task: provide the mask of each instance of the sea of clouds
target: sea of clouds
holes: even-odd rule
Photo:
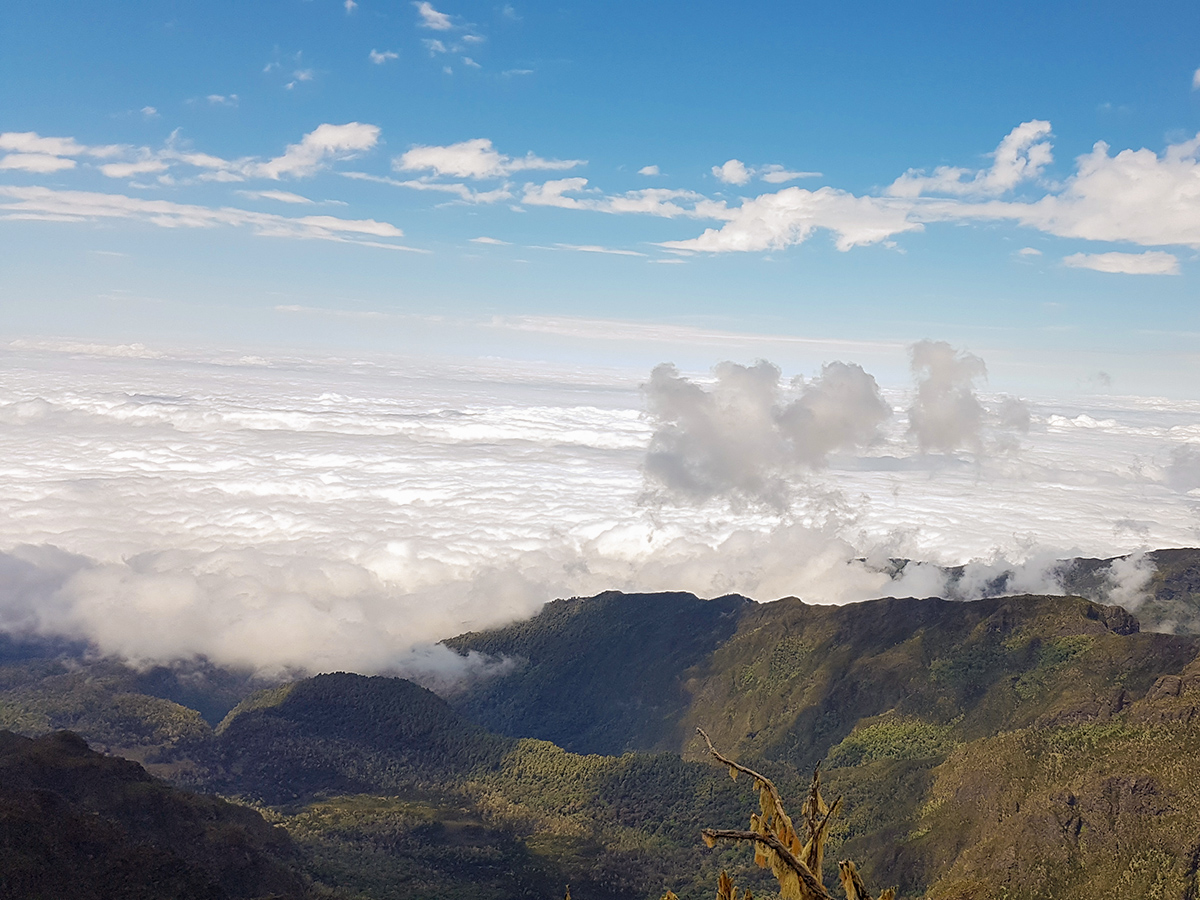
[[[711,372],[683,373],[666,364],[649,371],[485,360],[476,362],[161,352],[143,347],[17,341],[0,348],[0,632],[85,639],[100,651],[145,664],[199,657],[268,674],[287,670],[400,672],[431,680],[496,663],[461,659],[434,644],[442,638],[532,615],[549,599],[606,590],[688,590],[707,597],[735,591],[763,601],[792,594],[814,603],[842,603],[888,595],[978,595],[997,574],[1011,570],[1010,589],[1057,591],[1053,561],[1069,555],[1108,556],[1200,543],[1200,402],[1105,396],[1037,401],[985,392],[984,361],[933,341],[911,347],[912,382],[882,386],[853,360],[832,362],[802,378],[767,363],[720,363]],[[1111,571],[1111,597],[1135,605],[1148,571],[1136,555]],[[911,565],[893,576],[892,557],[970,566],[953,588],[933,565]]]

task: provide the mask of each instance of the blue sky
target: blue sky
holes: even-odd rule
[[[610,321],[680,327],[671,357],[702,367],[726,356],[708,343],[687,351],[689,328],[790,338],[900,345],[929,336],[984,354],[1000,385],[1086,387],[1105,371],[1122,390],[1195,396],[1200,185],[1196,140],[1200,127],[1200,9],[1194,3],[1106,4],[577,4],[284,0],[252,3],[37,3],[7,10],[0,30],[0,336],[67,336],[110,341],[241,342],[534,355],[571,351],[623,362],[629,347],[604,337]],[[644,361],[669,355],[650,341]]]

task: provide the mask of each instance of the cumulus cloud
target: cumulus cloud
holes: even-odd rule
[[[884,197],[858,196],[826,186],[813,193],[793,187],[747,200],[726,215],[712,215],[728,223],[691,240],[667,242],[664,247],[718,252],[780,249],[807,240],[822,227],[835,232],[839,249],[879,242],[934,222],[1007,220],[1057,236],[1109,242],[1200,247],[1200,137],[1169,145],[1161,156],[1150,150],[1123,150],[1112,157],[1104,141],[1076,160],[1074,173],[1060,185],[1043,185],[1044,195],[1033,201],[999,199],[1021,185],[1037,182],[1052,159],[1049,123],[1033,119],[1014,128],[993,152],[992,166],[981,170],[942,166],[931,174],[911,169],[891,184]],[[750,169],[731,159],[730,176],[749,179]],[[1170,261],[1151,256],[1140,265],[1166,267]]]
[[[1011,190],[1023,181],[1036,179],[1052,160],[1051,127],[1049,122],[1037,120],[1021,123],[1007,135],[992,154],[993,164],[989,169],[977,171],[947,166],[938,167],[931,175],[911,169],[895,181],[888,189],[887,194],[899,197],[916,197],[926,194],[997,196]]]
[[[1171,449],[1171,460],[1165,471],[1166,483],[1174,490],[1184,493],[1200,489],[1200,443],[1186,443]]]
[[[1009,430],[1026,433],[1030,430],[1032,417],[1028,402],[1016,397],[1004,397],[1001,402],[997,411],[997,416],[1000,427]]]
[[[283,155],[253,166],[250,171],[256,175],[277,179],[285,176],[294,177],[306,177],[314,174],[333,160],[350,158],[362,152],[372,149],[378,141],[380,130],[378,126],[354,122],[341,125],[323,124],[304,136],[298,144],[289,145]]]
[[[710,228],[695,239],[661,242],[664,247],[685,250],[711,252],[775,250],[803,242],[820,228],[834,233],[837,250],[846,251],[854,247],[882,242],[899,233],[922,229],[923,225],[910,219],[910,205],[894,200],[855,195],[828,187],[811,192],[796,186],[745,201],[722,216],[729,220],[720,228]]]
[[[1056,236],[1108,242],[1128,242],[1146,246],[1181,245],[1200,248],[1200,135],[1189,140],[1169,145],[1161,156],[1148,149],[1124,150],[1111,157],[1107,143],[1097,142],[1091,152],[1076,159],[1076,170],[1061,189],[1032,202],[932,203],[920,211],[928,220],[947,219],[1011,220]]]
[[[752,176],[751,172],[740,160],[730,159],[720,166],[712,166],[712,174],[725,184],[743,185],[749,182]]]
[[[1106,273],[1150,275],[1179,275],[1180,271],[1178,258],[1171,253],[1160,251],[1147,251],[1140,254],[1113,252],[1094,254],[1077,253],[1066,257],[1062,260],[1064,266],[1075,268],[1084,268]]]
[[[986,378],[986,368],[982,359],[972,354],[957,351],[946,342],[924,340],[913,345],[910,351],[912,372],[917,379],[917,394],[908,412],[910,432],[916,437],[920,451],[949,453],[961,448],[976,450],[981,449],[980,430],[985,412],[975,393],[974,384],[977,379]]]
[[[661,174],[658,165],[648,165],[638,169],[638,174],[645,176],[657,176]]]
[[[1200,68],[1197,68],[1193,74],[1192,81],[1192,89],[1196,90],[1200,89]]]
[[[517,171],[534,170],[567,170],[583,164],[582,160],[564,160],[544,159],[529,153],[524,157],[513,158],[499,153],[489,139],[478,138],[443,146],[416,146],[392,162],[397,171],[427,171],[439,176],[480,179],[504,177]]]
[[[780,382],[781,370],[762,360],[749,368],[727,361],[714,368],[715,383],[711,389],[683,376],[669,363],[656,367],[644,388],[649,414],[656,427],[644,462],[648,482],[665,490],[669,496],[700,503],[718,497],[737,502],[751,502],[785,510],[790,503],[790,477],[800,470],[821,467],[830,453],[862,446],[872,441],[880,424],[891,414],[874,379],[856,365],[838,362],[827,364],[817,378],[807,384],[793,383],[794,399],[786,400]]]
[[[390,60],[394,60],[399,58],[399,54],[389,50],[382,51],[382,52],[372,49],[369,54],[369,58],[372,63],[379,65],[384,64]]]

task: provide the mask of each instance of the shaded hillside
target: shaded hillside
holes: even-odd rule
[[[464,715],[502,734],[547,740],[576,752],[608,754],[678,748],[684,736],[680,718],[690,701],[679,673],[702,663],[736,631],[739,617],[755,604],[736,594],[703,602],[688,593],[627,594],[613,591],[585,599],[557,600],[547,604],[534,618],[498,630],[462,635],[445,643],[463,654],[470,650],[517,660],[519,666],[509,674],[476,685],[454,703]]]
[[[207,787],[247,795],[272,803],[288,803],[320,793],[395,793],[444,784],[478,768],[495,767],[512,742],[459,717],[439,696],[404,679],[338,673],[318,676],[254,694],[233,709],[217,729],[218,734],[200,756],[208,770]]]
[[[1046,715],[1072,716],[1099,704],[1120,703],[1113,691],[1144,691],[1161,673],[1177,671],[1200,650],[1198,639],[1139,634],[1136,620],[1124,611],[1075,598],[1018,596],[967,603],[934,599],[886,599],[837,607],[806,604],[794,598],[758,605],[731,598],[706,602],[689,595],[669,595],[662,618],[670,624],[696,619],[713,624],[688,653],[666,654],[652,640],[626,640],[661,605],[657,595],[607,595],[552,604],[528,623],[452,640],[454,648],[509,655],[529,662],[523,669],[473,688],[453,702],[465,715],[511,734],[545,739],[586,752],[606,752],[614,744],[695,754],[693,727],[703,724],[723,747],[749,759],[777,759],[803,771],[822,759],[862,719],[892,711],[940,724],[953,723],[956,735],[967,738],[1029,724]],[[643,701],[651,686],[674,704]],[[619,739],[594,727],[609,722]],[[656,634],[670,642],[670,628]]]
[[[579,895],[600,900],[629,900],[660,895],[667,886],[683,892],[708,888],[723,861],[756,884],[747,864],[709,855],[697,840],[697,823],[733,809],[747,816],[752,806],[717,771],[670,755],[578,756],[544,741],[520,741],[491,734],[463,718],[434,694],[405,680],[340,673],[315,677],[251,696],[229,714],[201,759],[205,787],[245,795],[278,807],[277,820],[292,832],[307,855],[309,872],[321,882],[379,897],[558,897],[568,881]]]
[[[215,900],[272,896],[296,898],[307,896],[303,883],[286,865],[294,854],[288,834],[267,824],[256,811],[181,791],[151,777],[136,763],[95,753],[79,737],[64,731],[33,740],[0,731],[0,897],[13,898],[71,897],[80,900],[160,900]]]

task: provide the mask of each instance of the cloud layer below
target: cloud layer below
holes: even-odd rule
[[[906,411],[918,399],[906,385],[877,389],[869,375],[851,364],[832,364],[805,382],[786,382],[772,366],[719,368],[714,376],[603,372],[491,363],[471,366],[375,361],[179,357],[138,346],[12,346],[5,352],[0,427],[6,448],[0,514],[0,628],[88,638],[105,651],[147,661],[193,656],[262,669],[436,670],[454,660],[427,647],[439,638],[532,614],[549,598],[607,590],[688,589],[707,596],[736,590],[764,600],[793,593],[813,602],[846,602],[889,593],[930,594],[944,587],[935,572],[911,566],[898,584],[880,569],[887,557],[902,556],[952,563],[979,558],[982,573],[1028,557],[1031,584],[1055,553],[1116,554],[1141,547],[1196,544],[1200,405],[1129,401],[1013,408],[1008,399],[980,393],[979,452],[921,453]],[[679,440],[666,448],[680,465],[726,453],[704,490],[679,502],[646,502],[645,464],[658,430],[673,423]],[[786,503],[729,505],[730,494],[773,481],[787,489]],[[943,373],[951,393],[971,388],[972,371]],[[737,441],[766,439],[770,457],[750,457]]]

